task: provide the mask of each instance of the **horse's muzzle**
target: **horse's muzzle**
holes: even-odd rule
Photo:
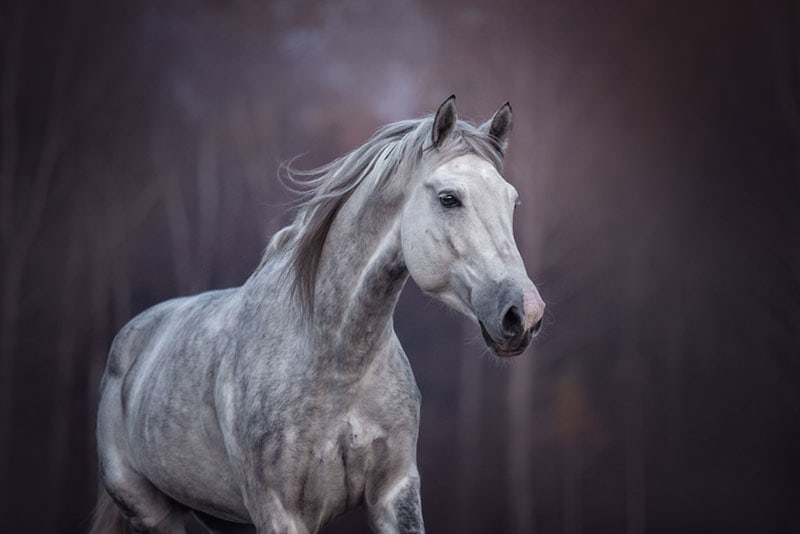
[[[484,317],[497,317],[493,320],[490,319],[488,329],[483,320],[479,320],[483,337],[490,349],[497,355],[501,357],[510,357],[519,355],[525,350],[532,340],[541,331],[544,304],[531,283],[529,289],[522,291],[516,289],[514,285],[507,281],[502,283],[495,294],[499,297],[494,300],[494,306],[490,305],[485,308],[497,310],[493,314],[490,310]]]
[[[502,340],[496,340],[490,335],[482,321],[479,321],[483,337],[488,347],[499,357],[513,357],[518,355],[525,351],[533,338],[538,334],[541,329],[541,319],[530,329],[521,330],[516,334],[510,338]]]

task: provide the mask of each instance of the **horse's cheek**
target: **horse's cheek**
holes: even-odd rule
[[[443,283],[443,274],[441,270],[436,267],[437,264],[435,251],[430,246],[430,242],[418,234],[418,232],[411,232],[403,236],[403,252],[406,266],[412,279],[423,291],[431,292],[435,291],[441,287]]]

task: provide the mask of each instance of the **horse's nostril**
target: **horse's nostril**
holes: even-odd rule
[[[543,319],[540,318],[534,325],[531,331],[533,336],[536,336],[540,332],[542,327]]]
[[[515,336],[522,332],[523,325],[523,318],[516,306],[511,306],[502,318],[502,327],[505,333],[511,336]]]

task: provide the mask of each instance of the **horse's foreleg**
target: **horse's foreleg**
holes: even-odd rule
[[[277,494],[272,489],[249,493],[245,500],[252,520],[256,528],[257,534],[307,534],[309,530],[300,518],[289,512],[284,506]]]
[[[418,476],[414,473],[401,479],[398,483],[389,488],[381,495],[375,495],[373,499],[367,498],[367,505],[370,521],[374,531],[382,534],[397,533],[424,533],[424,527],[421,510],[420,485]]]

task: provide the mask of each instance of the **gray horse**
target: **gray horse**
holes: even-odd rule
[[[185,532],[184,517],[192,512],[213,532],[274,532],[301,533],[317,531],[333,517],[363,504],[375,532],[424,532],[416,457],[420,396],[409,362],[394,332],[392,316],[399,294],[410,274],[421,289],[477,322],[489,347],[500,357],[520,355],[540,328],[544,305],[528,276],[513,237],[512,216],[519,194],[499,173],[511,126],[511,108],[507,103],[480,127],[457,119],[454,96],[443,102],[434,117],[388,124],[357,150],[305,176],[306,196],[293,223],[272,236],[259,266],[243,286],[163,302],[137,316],[122,329],[113,342],[102,383],[97,425],[98,454],[102,486],[92,532]]]

